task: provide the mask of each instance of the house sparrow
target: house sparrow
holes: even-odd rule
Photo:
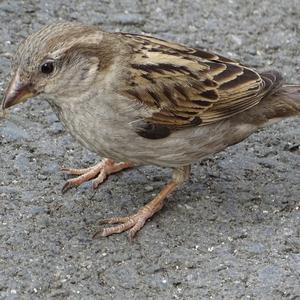
[[[96,27],[73,23],[65,22],[47,26],[32,34],[20,44],[14,59],[12,77],[3,99],[2,108],[5,109],[39,94],[43,94],[68,130],[82,145],[105,158],[94,167],[83,169],[64,169],[68,174],[80,175],[66,182],[65,189],[94,178],[94,187],[98,186],[108,175],[131,167],[150,164],[174,169],[172,179],[152,200],[133,215],[125,217],[115,217],[101,222],[107,224],[115,224],[101,230],[96,235],[106,236],[127,231],[132,238],[143,226],[146,221],[163,207],[166,197],[189,177],[191,164],[242,141],[258,129],[287,117],[300,115],[300,85],[282,85],[282,78],[278,72],[272,71],[260,73],[238,62],[213,53],[148,36],[125,33],[111,33],[105,32]]]

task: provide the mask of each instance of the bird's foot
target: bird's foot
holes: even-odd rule
[[[102,229],[102,230],[96,232],[93,237],[95,238],[99,236],[105,237],[113,234],[120,233],[127,231],[128,231],[129,239],[132,239],[137,232],[143,227],[147,219],[151,217],[153,215],[152,213],[148,213],[142,209],[135,214],[129,216],[123,217],[114,217],[107,219],[102,220],[98,223],[101,224],[116,224],[116,225]]]
[[[78,177],[67,180],[62,190],[63,192],[67,191],[70,187],[78,186],[83,183],[92,179],[93,179],[93,188],[96,189],[107,177],[109,175],[131,167],[131,163],[121,162],[118,163],[113,160],[109,159],[104,159],[94,166],[88,168],[80,169],[66,168],[62,168],[62,171],[67,174],[74,175],[78,175]]]
[[[167,196],[175,189],[178,183],[174,181],[172,181],[166,185],[155,198],[143,207],[135,214],[129,216],[123,217],[114,217],[107,219],[102,220],[98,223],[103,224],[116,224],[116,225],[109,227],[103,229],[98,231],[94,234],[94,238],[100,236],[104,237],[109,236],[113,234],[120,233],[128,231],[130,241],[135,235],[144,225],[147,220],[163,207],[165,201]]]

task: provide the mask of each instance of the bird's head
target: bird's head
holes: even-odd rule
[[[76,23],[66,22],[46,26],[39,31],[28,36],[19,46],[12,65],[12,77],[3,99],[2,108],[5,109],[40,94],[47,94],[48,98],[53,99],[78,97],[79,94],[87,91],[96,79],[99,72],[109,65],[112,59],[112,51],[109,43],[103,43],[105,33],[94,27]]]

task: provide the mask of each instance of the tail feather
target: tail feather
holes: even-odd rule
[[[300,85],[285,85],[280,88],[273,94],[262,100],[262,104],[265,106],[266,115],[268,119],[280,118],[285,118],[300,115]]]
[[[275,70],[271,70],[260,73],[260,74],[264,81],[265,87],[266,90],[268,91],[266,95],[273,94],[282,86],[283,80],[281,73]]]
[[[238,122],[252,124],[254,128],[263,127],[289,117],[300,116],[300,85],[284,85],[279,87],[274,93],[269,94],[262,99],[259,104],[244,112],[240,114],[238,119],[237,117],[235,121]]]

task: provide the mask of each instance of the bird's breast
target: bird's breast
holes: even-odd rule
[[[129,109],[129,105],[124,103],[123,99],[113,98],[108,95],[94,95],[94,97],[89,97],[80,101],[75,102],[71,99],[65,100],[60,103],[59,108],[53,107],[59,118],[71,135],[85,147],[103,157],[111,158],[120,161],[128,161],[133,157],[137,147],[143,146],[135,140],[138,136],[129,124],[136,116],[137,111]]]

